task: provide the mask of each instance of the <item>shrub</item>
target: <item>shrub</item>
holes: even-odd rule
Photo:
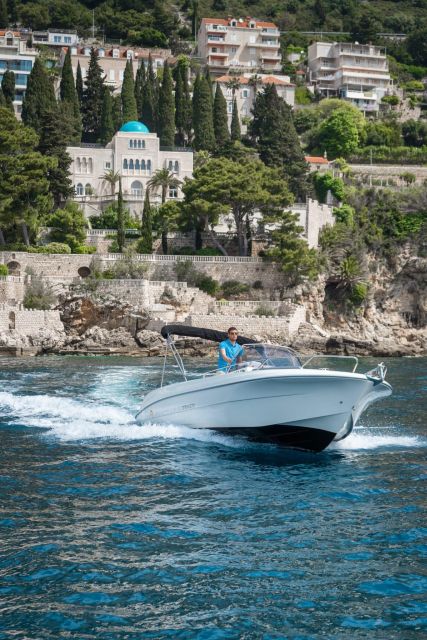
[[[7,276],[9,272],[7,265],[3,264],[0,264],[0,276]]]
[[[357,283],[351,288],[348,300],[355,306],[358,307],[366,300],[368,291],[368,284],[361,282]]]
[[[321,203],[325,203],[328,191],[339,201],[344,201],[344,183],[340,178],[334,177],[332,173],[328,172],[321,174],[316,172],[313,176],[314,185],[317,197]]]
[[[193,263],[189,259],[184,261],[180,261],[176,263],[175,268],[176,275],[178,282],[186,282],[190,283],[194,281],[196,271],[195,271]]]
[[[228,298],[232,296],[236,296],[245,293],[249,290],[249,286],[236,280],[225,281],[222,285],[222,291],[224,298]]]
[[[219,290],[219,282],[208,275],[200,274],[196,279],[195,283],[198,288],[204,292],[212,296]]]
[[[399,100],[398,96],[394,95],[385,95],[387,96],[383,96],[381,100],[382,103],[387,104],[391,106],[395,106],[399,104],[400,101]]]
[[[56,242],[52,242],[38,247],[32,247],[30,252],[38,253],[61,254],[71,254],[71,249],[69,245],[64,243]]]
[[[142,279],[148,270],[148,265],[145,263],[135,261],[132,255],[127,255],[122,259],[117,261],[110,270],[113,279]]]
[[[407,91],[414,91],[418,92],[420,91],[424,91],[424,85],[422,81],[416,80],[411,80],[413,81],[406,82],[404,85],[404,89]]]
[[[302,86],[297,86],[295,89],[295,100],[296,104],[305,105],[309,105],[314,101],[314,97],[306,87]]]
[[[74,248],[73,253],[78,254],[92,254],[96,252],[96,248],[95,246],[87,245],[79,245]]]
[[[39,278],[32,276],[31,282],[26,287],[23,302],[24,307],[28,309],[49,310],[56,302],[56,297],[49,285]]]
[[[257,316],[264,317],[274,317],[276,314],[274,310],[270,307],[262,305],[260,305],[254,310],[254,314]]]

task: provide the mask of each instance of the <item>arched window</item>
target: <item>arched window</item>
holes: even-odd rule
[[[140,168],[140,163],[139,159],[136,159],[135,162],[135,171],[138,172],[139,172],[141,167]]]
[[[142,197],[143,193],[143,187],[142,183],[138,180],[132,182],[131,187],[131,193],[133,196]]]
[[[148,174],[151,174],[151,170],[152,164],[150,159],[148,159],[146,165]]]
[[[170,160],[168,162],[168,169],[171,173],[173,170],[173,162],[174,161]]]
[[[83,185],[80,183],[79,182],[76,186],[76,195],[78,196],[82,196],[84,193]]]
[[[78,156],[75,160],[76,173],[81,173],[81,158],[79,157]]]
[[[128,160],[125,158],[123,161],[123,170],[128,170]]]
[[[179,173],[179,163],[180,162],[176,161],[174,163],[174,171],[175,173]]]
[[[88,168],[90,175],[93,171],[93,162],[92,158],[89,158],[88,164]]]
[[[84,157],[83,156],[82,163],[82,173],[86,174],[87,172],[87,159]]]
[[[129,171],[132,172],[134,171],[134,160],[131,158],[129,161]]]
[[[141,171],[145,172],[146,170],[146,163],[144,159],[142,159],[141,162]]]
[[[86,183],[85,188],[85,195],[87,196],[92,195],[92,188],[90,184],[88,183]]]
[[[129,148],[133,149],[131,148],[133,148],[134,141],[131,139],[129,142]]]

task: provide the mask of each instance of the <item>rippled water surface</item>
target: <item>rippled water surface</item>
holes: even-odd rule
[[[427,635],[427,524],[425,520],[427,359],[392,359],[387,362],[394,395],[369,410],[351,437],[320,454],[295,452],[181,427],[139,426],[133,421],[142,395],[159,383],[160,361],[119,358],[50,358],[26,360],[0,359],[0,639],[48,639],[60,638],[132,640],[143,638],[249,639],[376,638],[409,640]],[[362,370],[376,363],[364,360]],[[193,371],[201,366],[193,360]]]

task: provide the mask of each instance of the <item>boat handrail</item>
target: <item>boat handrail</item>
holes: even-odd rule
[[[315,359],[325,358],[330,359],[334,358],[332,359],[353,360],[355,363],[351,373],[355,372],[358,366],[359,361],[357,356],[349,355],[330,355],[320,354],[316,354],[311,356],[302,364],[302,368],[305,368],[308,363]]]

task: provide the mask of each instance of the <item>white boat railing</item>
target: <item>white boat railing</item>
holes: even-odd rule
[[[352,360],[355,363],[351,373],[355,372],[358,366],[358,358],[355,356],[335,355],[331,355],[317,354],[311,356],[303,363],[302,368],[306,368],[307,364],[316,359],[339,359],[348,361]]]

